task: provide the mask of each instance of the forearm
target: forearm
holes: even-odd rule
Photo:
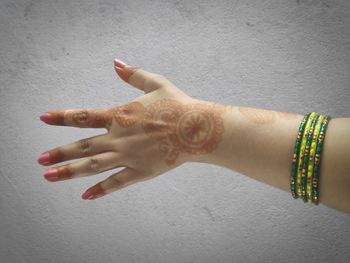
[[[226,106],[226,109],[222,115],[224,130],[221,141],[215,150],[210,154],[198,156],[196,161],[215,164],[225,167],[262,182],[286,191],[290,193],[290,181],[291,165],[295,141],[303,115],[276,111],[238,106]],[[320,176],[319,194],[321,203],[333,208],[350,213],[350,118],[340,118],[329,121],[323,149]]]

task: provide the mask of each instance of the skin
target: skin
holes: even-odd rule
[[[55,165],[49,169],[57,172],[59,176],[48,180],[54,182],[94,175],[120,166],[125,168],[88,189],[83,198],[95,199],[131,185],[160,175],[186,162],[196,162],[209,163],[225,167],[290,193],[290,172],[294,145],[298,129],[303,115],[264,109],[258,109],[241,106],[224,105],[191,98],[163,76],[135,67],[115,63],[115,71],[123,81],[144,92],[143,95],[126,104],[106,109],[73,109],[48,111],[49,117],[45,119],[46,124],[87,128],[105,128],[107,133],[84,139],[44,152],[49,154],[50,160],[43,165]],[[324,143],[320,176],[320,203],[337,210],[350,213],[350,176],[348,172],[350,168],[350,118],[338,118],[330,121]],[[84,157],[84,159],[61,165],[59,163]],[[86,193],[91,194],[86,198]]]

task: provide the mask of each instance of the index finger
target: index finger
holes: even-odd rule
[[[106,128],[108,129],[111,124],[112,120],[111,116],[108,113],[106,109],[68,109],[70,110],[49,111],[40,116],[40,119],[47,124],[51,125],[66,126],[78,127],[83,128]]]

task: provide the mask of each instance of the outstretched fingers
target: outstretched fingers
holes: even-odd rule
[[[115,191],[123,188],[131,184],[141,181],[144,176],[139,172],[131,168],[127,167],[122,170],[110,176],[104,180],[100,182],[86,190],[86,191],[82,196],[83,199],[88,199],[90,200],[98,198]]]
[[[40,119],[47,124],[53,125],[66,126],[78,127],[83,128],[106,128],[108,129],[111,124],[112,120],[110,113],[109,115],[107,109],[68,109],[70,110],[50,111],[40,116]]]

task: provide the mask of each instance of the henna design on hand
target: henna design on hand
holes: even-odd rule
[[[131,103],[124,105],[118,107],[111,110],[110,113],[113,119],[114,116],[114,118],[120,127],[126,128],[134,125],[138,119],[142,118],[144,110],[145,110],[144,106],[139,102],[131,102]]]
[[[53,182],[65,180],[70,179],[72,178],[73,172],[70,167],[69,165],[65,165],[63,166],[62,166],[54,168],[57,172],[57,177],[53,177],[48,179],[49,181]]]
[[[59,175],[58,180],[62,180],[71,179],[73,174],[73,172],[69,165],[64,165],[66,166],[60,167],[57,169]]]
[[[168,155],[165,161],[168,166],[174,165],[177,158],[178,158],[179,154],[179,149],[177,148],[172,148],[170,153]]]
[[[222,138],[224,131],[223,119],[220,115],[224,112],[225,108],[223,105],[211,103],[194,103],[185,105],[174,99],[161,99],[144,107],[140,102],[134,102],[114,108],[108,111],[108,115],[117,122],[120,127],[125,128],[131,127],[139,122],[145,133],[150,137],[159,142],[158,150],[166,155],[165,162],[169,166],[174,165],[181,152],[191,154],[202,154],[209,153],[215,150]]]
[[[182,104],[175,100],[167,99],[162,99],[151,104],[147,106],[146,110],[144,113],[144,117],[142,121],[142,125],[146,134],[155,139],[163,141],[170,134],[176,132],[176,125],[180,117],[183,113],[183,109]]]
[[[81,151],[84,155],[85,156],[89,156],[91,152],[91,145],[88,139],[83,139],[78,142],[79,144],[79,145]]]
[[[169,137],[173,144],[173,145],[178,147],[180,151],[192,154],[202,154],[212,152],[217,146],[221,139],[224,130],[223,121],[220,115],[222,108],[212,103],[210,106],[198,103],[196,104],[183,105],[183,113],[179,119],[176,126],[177,132],[169,135]],[[214,110],[210,108],[215,108]]]
[[[96,173],[98,173],[100,170],[100,166],[99,161],[95,158],[91,158],[89,162],[90,166],[90,169]]]
[[[224,110],[224,106],[213,104],[203,104],[199,103],[184,105],[172,99],[163,99],[149,105],[144,113],[144,118],[141,122],[146,134],[160,142],[159,149],[167,155],[165,162],[169,165],[173,165],[178,157],[180,152],[185,152],[191,154],[202,154],[212,152],[221,140],[224,130],[223,121],[220,115]]]
[[[60,150],[56,148],[57,149],[54,149],[48,152],[50,157],[50,163],[52,164],[61,162],[65,160],[63,155],[61,151]]]
[[[74,112],[72,115],[72,119],[76,124],[85,125],[83,124],[87,123],[88,117],[88,111],[86,110],[80,110],[82,111]]]
[[[107,114],[105,114],[99,110],[81,110],[79,111],[71,112],[67,112],[66,114],[66,118],[69,119],[79,127],[85,127],[98,128],[109,127],[111,124],[111,117],[108,111],[107,110]]]

